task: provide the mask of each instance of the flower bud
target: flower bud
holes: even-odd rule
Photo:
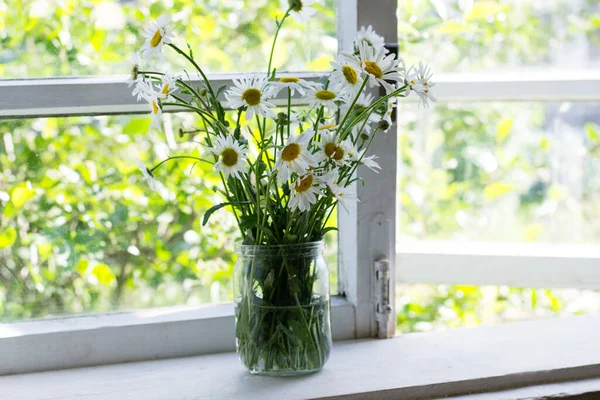
[[[390,127],[390,126],[389,122],[383,119],[378,122],[378,129],[385,131],[387,131]]]

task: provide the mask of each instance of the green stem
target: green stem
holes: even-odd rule
[[[209,80],[203,71],[193,58],[192,58],[186,53],[180,49],[172,43],[167,44],[177,52],[185,57],[197,70],[202,76],[212,98],[213,98],[215,106],[218,102]],[[217,108],[217,113],[220,114],[218,110]]]
[[[150,168],[150,172],[152,172],[163,164],[169,161],[176,159],[192,159],[198,161],[207,163],[213,166],[213,162],[196,157],[190,156],[172,156],[162,161],[151,169]]]
[[[352,103],[341,122],[338,126],[338,133],[340,129],[341,129],[351,113],[355,105],[363,91],[369,78],[367,75],[364,80],[357,94]]]
[[[273,42],[271,48],[269,59],[267,74],[268,79],[269,78],[271,74],[272,59],[273,57],[275,45],[278,37],[279,32],[284,22],[289,15],[289,14],[291,10],[291,6],[286,12],[284,16],[280,22],[278,23]]]

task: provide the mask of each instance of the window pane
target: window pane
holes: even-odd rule
[[[497,0],[475,1],[440,0],[424,1],[400,0],[398,5],[400,47],[402,55],[409,64],[419,60],[426,60],[438,72],[498,71],[517,70],[524,68],[542,69],[553,68],[600,68],[600,2],[592,0]]]
[[[39,0],[0,0],[0,78],[21,78],[110,74],[128,74],[127,62],[130,52],[140,49],[143,43],[143,32],[152,20],[163,14],[172,16],[176,34],[175,43],[185,50],[188,42],[199,64],[209,72],[233,72],[266,71],[270,47],[275,31],[275,18],[283,14],[281,1],[222,0],[212,1],[174,0],[170,2],[158,2],[147,0],[120,1],[116,0],[95,1],[87,0],[55,1]],[[328,70],[330,55],[337,50],[336,29],[336,0],[324,0],[318,8],[318,12],[308,23],[300,24],[288,18],[279,36],[274,66],[281,70]],[[165,48],[166,64],[179,71],[184,68],[192,70],[173,50]]]
[[[499,286],[435,285],[398,285],[396,289],[398,294],[396,302],[397,316],[397,332],[418,332],[484,325],[492,325],[514,321],[600,313],[600,291],[572,289],[542,289]]]
[[[598,243],[600,239],[600,103],[487,102],[468,104],[461,103],[439,104],[434,109],[417,111],[417,105],[404,105],[399,113],[399,135],[401,164],[399,194],[401,212],[399,239],[425,239],[551,242],[562,243]]]
[[[150,120],[146,117],[84,117],[5,121],[0,124],[3,139],[0,143],[0,207],[2,211],[0,248],[0,315],[5,320],[61,314],[182,304],[190,304],[231,300],[230,280],[232,260],[232,241],[235,236],[235,220],[225,211],[206,229],[200,229],[199,218],[218,198],[211,188],[218,183],[208,167],[197,165],[190,177],[188,164],[173,164],[168,166],[170,197],[166,201],[148,188],[137,168],[135,160],[139,156],[149,163],[162,158],[169,150],[163,135],[146,133]]]
[[[138,157],[151,167],[169,155],[198,155],[198,136],[179,138],[178,129],[192,130],[197,122],[191,114],[165,114],[165,129],[168,134],[147,131],[151,120],[144,116],[84,117],[0,121],[0,320],[6,321],[46,316],[232,301],[231,279],[234,260],[233,243],[239,237],[236,222],[228,209],[216,211],[206,226],[201,226],[202,216],[207,209],[224,200],[214,190],[221,182],[210,166],[203,163],[173,162],[156,171],[156,177],[167,186],[170,192],[165,200],[150,189],[135,164]],[[326,239],[329,265],[332,272],[332,293],[337,293],[336,276],[337,235],[331,231]]]

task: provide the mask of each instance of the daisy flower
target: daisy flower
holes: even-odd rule
[[[360,158],[361,153],[357,150],[355,145],[353,145],[352,141],[348,139],[345,139],[341,144],[341,145],[344,149],[346,152],[347,157],[350,161],[354,161],[357,162]]]
[[[148,102],[150,110],[152,117],[152,121],[149,128],[155,128],[162,131],[161,125],[162,117],[162,107],[158,93],[154,92],[151,85],[147,85],[142,95]]]
[[[161,80],[159,93],[158,95],[162,101],[172,101],[173,99],[171,95],[173,93],[177,90],[177,85],[176,83],[179,77],[172,73],[168,72],[162,76]]]
[[[421,86],[420,89],[422,90],[416,92],[420,96],[420,100],[427,109],[429,105],[428,101],[436,102],[437,100],[431,93],[431,88],[436,85],[430,80],[433,74],[430,68],[425,64],[419,61],[419,67],[417,70],[416,74],[418,82]]]
[[[163,45],[172,43],[173,33],[173,26],[170,17],[163,15],[154,22],[151,25],[145,32],[146,41],[141,49],[142,55],[147,60],[155,56],[162,58],[162,49]]]
[[[368,117],[368,121],[363,128],[363,123],[359,122],[352,127],[352,134],[357,135],[362,128],[361,134],[369,136],[371,133],[373,124],[377,124],[380,120],[380,116],[375,113],[370,113]],[[369,106],[374,102],[374,96],[370,93],[366,93],[362,92],[359,96],[353,108],[353,112],[356,116],[360,115],[363,110]],[[341,118],[344,118],[349,109],[350,104],[346,103],[341,106]]]
[[[325,124],[327,125],[322,125],[318,127],[319,132],[320,131],[325,130],[329,132],[329,131],[334,130],[338,128],[338,125],[334,124]]]
[[[162,198],[166,200],[168,196],[168,189],[161,183],[155,179],[152,172],[142,161],[138,159],[137,161],[138,167],[142,173],[144,181],[146,181],[148,185],[151,190],[160,194]]]
[[[393,86],[385,80],[401,81],[402,79],[397,70],[398,60],[395,60],[395,54],[390,54],[386,56],[383,48],[376,50],[364,41],[360,41],[358,45],[359,51],[359,66],[369,75],[369,86],[374,87],[379,84],[384,87],[387,93],[393,92]]]
[[[139,74],[141,67],[142,62],[139,51],[134,53],[131,53],[130,58],[130,65],[131,63],[130,74],[126,81],[128,88],[139,82],[140,78],[143,78]]]
[[[378,121],[378,125],[379,129],[386,133],[388,132],[393,123],[392,118],[395,102],[395,98],[392,98],[388,99],[388,104],[387,108],[380,121]]]
[[[312,204],[316,203],[318,196],[322,194],[322,179],[314,174],[310,173],[303,176],[299,176],[291,186],[290,197],[288,204],[289,208],[293,211],[298,209],[301,211],[309,211]]]
[[[370,24],[366,30],[363,25],[357,34],[357,42],[364,42],[377,50],[383,48],[386,54],[388,51],[385,47],[385,41],[383,37],[379,35],[373,30]]]
[[[290,89],[292,97],[297,90],[300,95],[304,96],[306,92],[305,93],[305,88],[310,87],[314,87],[311,82],[305,81],[296,77],[282,77],[277,81],[270,83],[270,85],[273,89],[273,96],[277,95],[281,90],[286,89]]]
[[[249,78],[233,79],[234,87],[230,88],[225,95],[230,107],[237,110],[241,107],[247,107],[246,112],[246,120],[251,120],[255,113],[267,117],[275,119],[277,114],[270,108],[276,107],[265,100],[274,96],[273,88],[267,87],[268,82],[266,77],[253,76]]]
[[[378,156],[374,155],[367,157],[363,157],[363,158],[360,163],[373,171],[377,173],[382,169],[380,165],[374,160],[378,158]]]
[[[403,78],[403,81],[406,86],[404,96],[407,97],[413,92],[418,92],[424,90],[423,85],[419,81],[416,71],[414,71],[414,65],[407,69],[403,59],[399,59],[400,64],[399,69]]]
[[[343,165],[345,161],[346,150],[344,146],[338,140],[335,134],[330,133],[327,129],[321,135],[321,141],[317,145],[319,149],[317,156],[317,160],[320,162],[327,160],[332,160],[335,164],[339,165]]]
[[[372,104],[375,99],[373,95],[374,94],[362,92],[359,96],[353,108],[353,112],[357,113],[357,115]],[[341,105],[342,117],[349,111],[350,104],[346,103]],[[372,118],[373,114],[371,114],[369,118]],[[374,122],[378,122],[374,119],[373,120]]]
[[[318,106],[322,106],[335,109],[336,107],[336,102],[345,102],[345,96],[340,92],[339,88],[321,89],[317,87],[311,87],[307,89],[307,93],[304,99],[309,101],[309,108],[313,108]]]
[[[330,83],[349,96],[354,97],[361,87],[362,82],[361,80],[362,70],[355,65],[353,65],[345,56],[339,55],[334,57],[334,61],[330,62],[331,65],[334,69],[330,76]]]
[[[353,192],[350,187],[342,187],[335,183],[335,181],[330,181],[327,185],[330,190],[333,197],[336,198],[338,204],[342,206],[347,213],[349,212],[351,207],[353,207],[358,200],[356,196]]]
[[[219,158],[213,167],[217,172],[223,172],[227,179],[232,176],[237,178],[241,178],[241,174],[245,173],[245,164],[247,160],[247,148],[234,139],[232,135],[227,136],[219,136],[213,146],[213,147],[208,150],[219,157]]]
[[[290,135],[287,143],[284,148],[278,151],[277,156],[277,161],[274,167],[277,172],[278,178],[280,182],[286,182],[293,173],[300,175],[304,175],[311,166],[316,166],[317,162],[314,157],[307,148],[308,143],[314,135],[314,130],[308,130],[299,135]]]
[[[153,88],[151,83],[150,83],[146,80],[142,78],[138,80],[132,92],[132,96],[136,97],[137,101],[139,101],[143,98],[147,98],[149,94],[153,93]]]
[[[317,10],[311,6],[318,3],[318,0],[282,0],[282,8],[291,10],[289,13],[296,22],[301,23],[305,23],[309,21],[312,16],[316,14]]]

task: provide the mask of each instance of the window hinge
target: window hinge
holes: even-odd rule
[[[389,262],[387,259],[383,259],[374,261],[375,287],[375,294],[376,306],[375,310],[376,314],[377,337],[382,338],[389,338],[394,336],[395,332],[395,316],[393,312],[391,293],[391,274]]]

